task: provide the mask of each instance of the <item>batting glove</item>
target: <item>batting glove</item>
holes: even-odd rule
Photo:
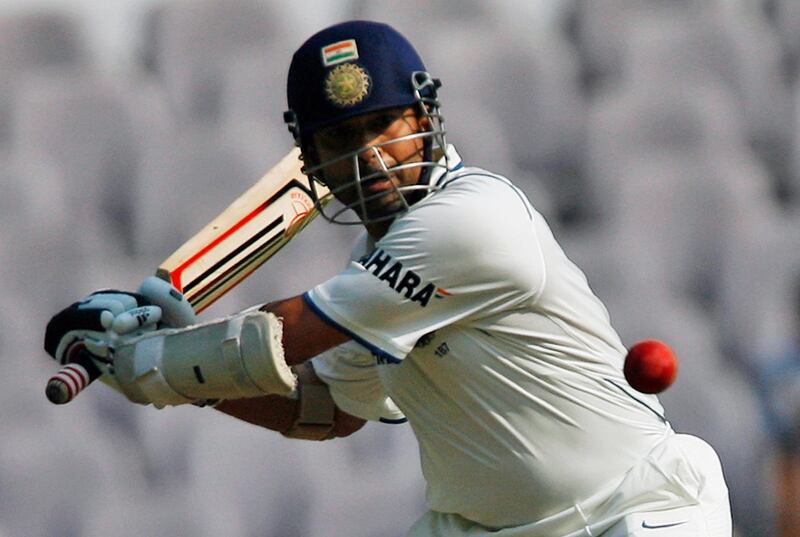
[[[159,306],[162,310],[161,325],[166,327],[177,328],[188,326],[198,322],[197,316],[192,307],[184,295],[168,282],[155,276],[150,276],[143,281],[138,290],[139,294],[144,296],[152,304]]]
[[[100,362],[109,362],[109,350],[119,336],[140,334],[155,329],[161,317],[161,308],[154,306],[144,295],[113,290],[104,290],[93,293],[83,300],[69,306],[54,316],[47,325],[44,344],[45,351],[62,365],[72,362],[78,352],[87,351]]]

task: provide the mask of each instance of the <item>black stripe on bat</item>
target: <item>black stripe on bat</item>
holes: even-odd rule
[[[282,197],[295,188],[299,189],[312,199],[311,200],[316,206],[317,198],[314,191],[298,179],[294,178],[268,199],[261,204],[258,209],[262,212],[272,205],[278,199]],[[185,293],[197,285],[201,281],[208,277],[209,273],[213,273],[222,264],[242,248],[239,249],[218,263],[183,287],[182,291]],[[273,220],[272,226],[277,225]],[[263,236],[264,231],[259,233]]]
[[[245,270],[266,251],[270,249],[284,236],[281,232],[270,239],[260,247],[252,252],[240,261],[219,276],[208,285],[202,294],[191,298],[191,302],[193,305],[202,303],[206,298],[239,274]]]
[[[283,223],[284,217],[281,215],[264,228],[211,267],[194,279],[184,287],[184,294],[188,293],[195,287],[205,280],[236,256],[240,254],[264,236],[272,231],[279,225]]]

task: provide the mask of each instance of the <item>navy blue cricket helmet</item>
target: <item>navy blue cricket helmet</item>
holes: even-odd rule
[[[287,119],[296,122],[298,136],[304,136],[317,129],[359,115],[389,108],[413,105],[418,100],[412,79],[415,73],[426,73],[425,65],[411,43],[391,26],[376,22],[356,20],[337,24],[321,31],[309,38],[294,54],[289,71],[287,89],[289,112]],[[436,87],[425,88],[424,96],[432,96]]]
[[[420,197],[410,192],[431,191],[428,179],[432,169],[448,167],[443,124],[436,93],[440,83],[431,77],[418,53],[407,39],[389,25],[370,21],[356,20],[333,25],[315,34],[302,44],[293,56],[288,73],[287,94],[289,108],[284,117],[297,143],[305,152],[311,148],[311,134],[320,129],[362,115],[389,109],[417,106],[418,113],[427,117],[427,130],[405,137],[422,139],[424,143],[424,154],[421,159],[392,167],[384,163],[381,170],[360,170],[354,173],[354,182],[331,191],[329,198],[349,190],[359,192],[359,199],[330,216],[323,209],[326,199],[319,204],[322,214],[332,222],[354,224],[377,220],[364,208],[370,200],[364,198],[357,183],[365,183],[383,176],[388,177],[401,168],[418,167],[423,170],[417,185],[397,186],[406,209]],[[313,158],[308,160],[305,172],[313,180],[326,185],[325,171],[328,166],[344,159],[352,160],[354,170],[359,169],[358,155],[369,148],[363,146],[326,162],[318,162]],[[345,221],[339,216],[351,208],[359,215],[358,221]],[[383,146],[403,141],[396,139],[379,144]],[[380,219],[390,219],[395,215],[380,215]]]

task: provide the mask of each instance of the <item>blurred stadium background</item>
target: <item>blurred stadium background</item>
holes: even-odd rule
[[[313,32],[332,22],[358,17],[391,22],[417,45],[431,72],[445,83],[441,93],[450,138],[469,162],[507,174],[526,191],[605,302],[626,345],[647,337],[669,341],[682,359],[681,377],[662,398],[675,428],[705,436],[720,452],[731,490],[738,536],[779,535],[778,514],[787,510],[785,463],[796,464],[797,429],[785,428],[800,407],[800,366],[784,357],[797,354],[800,265],[800,146],[797,118],[800,3],[795,0],[452,0],[448,1],[86,0],[4,0],[0,6],[0,349],[3,369],[0,403],[0,537],[24,536],[399,537],[425,507],[414,438],[406,426],[370,425],[352,438],[321,444],[295,442],[199,408],[160,410],[132,406],[104,387],[94,387],[66,408],[53,407],[43,397],[43,383],[54,368],[40,347],[44,327],[51,313],[98,287],[133,288],[168,253],[215,215],[287,151],[292,143],[282,122],[285,76],[292,51]],[[357,231],[319,221],[235,292],[208,311],[210,316],[302,291],[339,270]]]

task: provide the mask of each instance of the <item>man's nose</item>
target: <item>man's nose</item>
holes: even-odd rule
[[[367,148],[359,154],[359,162],[372,170],[376,171],[384,169],[383,162],[383,158],[380,147],[376,147],[372,146]]]

